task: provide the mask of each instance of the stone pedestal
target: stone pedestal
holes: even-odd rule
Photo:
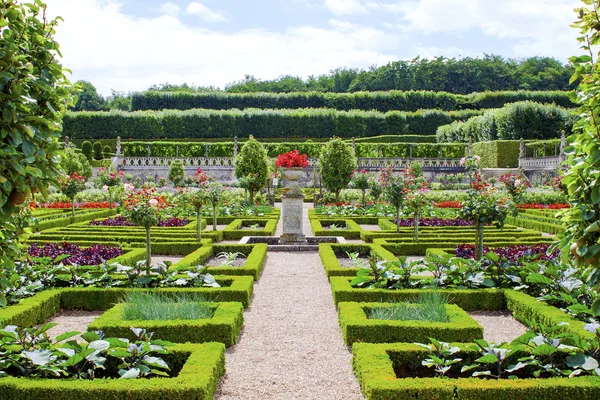
[[[283,244],[287,245],[294,244],[302,244],[307,242],[303,232],[303,220],[302,216],[303,210],[303,195],[298,196],[286,196],[282,197],[282,213],[283,233],[278,244]]]

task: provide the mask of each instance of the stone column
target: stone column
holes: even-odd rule
[[[233,156],[234,158],[237,157],[238,151],[238,138],[236,135],[234,138],[234,145]]]
[[[291,187],[282,197],[282,217],[283,231],[278,244],[288,245],[301,244],[306,243],[306,239],[303,232],[303,201],[304,197],[297,184],[297,182],[303,174],[304,170],[300,168],[296,169],[286,169],[284,168],[282,172]]]
[[[522,160],[525,158],[526,154],[526,149],[524,140],[521,137],[519,145],[519,161],[518,165],[520,169],[522,166]]]
[[[469,138],[468,143],[468,157],[472,157],[472,140],[473,139]]]
[[[561,163],[565,161],[566,159],[565,149],[566,145],[566,137],[564,131],[561,135],[560,150],[559,160]]]

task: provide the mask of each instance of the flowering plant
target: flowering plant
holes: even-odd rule
[[[278,155],[276,161],[276,167],[293,168],[298,167],[305,168],[309,165],[306,154],[300,154],[297,149],[283,154]]]
[[[115,258],[123,254],[121,247],[111,247],[103,245],[93,245],[87,248],[82,248],[75,244],[64,242],[60,244],[54,243],[48,243],[41,245],[35,243],[29,246],[28,253],[29,257],[37,258],[48,257],[54,264],[56,258],[63,255],[69,256],[66,258],[60,257],[60,262],[65,265],[73,265],[84,266],[97,265],[101,264],[105,261]]]
[[[66,175],[62,183],[62,187],[61,192],[68,197],[71,201],[72,216],[76,215],[75,214],[75,204],[74,199],[77,193],[83,191],[85,187],[86,178],[74,172],[70,175]]]
[[[503,174],[500,178],[500,182],[503,183],[507,191],[515,203],[521,203],[524,194],[527,188],[532,186],[529,182],[525,177],[520,174]]]
[[[462,203],[458,201],[446,200],[447,201],[435,202],[434,205],[435,207],[440,208],[460,208],[462,207]]]
[[[203,172],[201,168],[198,168],[196,173],[195,174],[195,179],[197,183],[202,184],[203,184],[208,181],[209,177],[208,176],[205,172]]]
[[[362,202],[363,210],[366,206],[366,201],[365,197],[366,195],[366,191],[370,186],[369,180],[370,176],[365,169],[358,171],[353,171],[351,175],[350,186],[352,188],[357,189],[362,191]]]

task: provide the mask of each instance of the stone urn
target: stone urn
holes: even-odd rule
[[[287,197],[304,197],[298,183],[304,172],[304,168],[300,167],[295,167],[293,168],[283,168],[282,173],[283,177],[289,182],[289,191],[284,195]]]

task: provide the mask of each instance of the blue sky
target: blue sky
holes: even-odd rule
[[[122,91],[144,90],[153,84],[170,82],[222,87],[249,74],[261,79],[271,79],[286,74],[302,76],[317,75],[342,66],[364,68],[400,59],[411,59],[417,56],[429,58],[440,55],[451,57],[479,56],[485,53],[509,57],[552,56],[564,61],[570,56],[579,53],[575,31],[568,26],[574,19],[573,9],[581,4],[578,0],[274,0],[248,1],[221,0],[46,0],[50,15],[60,15],[66,20],[58,28],[57,35],[64,57],[64,65],[73,71],[72,80],[88,79],[106,96],[112,89]]]

